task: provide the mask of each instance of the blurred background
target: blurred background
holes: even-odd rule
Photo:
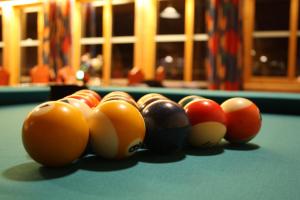
[[[300,34],[299,27],[299,0],[96,0],[69,0],[61,1],[49,0],[45,1],[35,0],[0,1],[0,19],[2,23],[0,27],[0,85],[75,84],[83,84],[101,86],[150,86],[228,90],[252,90],[300,92],[300,51],[298,43]]]

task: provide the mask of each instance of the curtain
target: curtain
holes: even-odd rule
[[[242,15],[241,11],[242,5],[242,0],[207,0],[206,5],[206,25],[208,36],[208,50],[206,66],[207,76],[209,84],[209,89],[237,90],[242,89],[242,37]]]
[[[69,60],[71,48],[71,14],[70,8],[71,0],[61,1],[49,0],[44,2],[44,20],[43,43],[43,60],[44,64],[49,65],[50,68],[54,69],[55,72],[64,66],[69,65]]]

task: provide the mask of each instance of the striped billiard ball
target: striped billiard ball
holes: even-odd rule
[[[221,141],[224,136],[226,132],[226,119],[225,114],[219,104],[212,100],[208,99],[196,99],[189,103],[185,106],[185,110],[190,121],[192,128],[191,132],[189,135],[188,141],[191,146],[198,147],[209,147],[217,145]]]
[[[225,113],[227,121],[227,131],[225,137],[225,139],[231,143],[247,143],[257,135],[261,127],[262,120],[259,109],[253,102],[248,99],[239,97],[234,97],[236,98],[231,98],[222,103],[221,106]]]
[[[93,111],[89,118],[88,123],[90,130],[90,142],[94,153],[105,158],[114,159],[122,159],[133,155],[138,149],[142,145],[145,135],[145,124],[143,118],[141,114],[137,108],[131,104],[125,101],[121,100],[111,100],[99,104]]]

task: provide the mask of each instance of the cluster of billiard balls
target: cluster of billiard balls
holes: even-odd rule
[[[123,159],[133,155],[141,148],[145,148],[157,153],[170,153],[179,151],[187,145],[198,147],[211,147],[217,145],[223,138],[232,143],[245,143],[249,141],[258,133],[261,126],[261,118],[259,110],[255,104],[246,98],[231,98],[219,105],[215,101],[198,96],[191,95],[182,99],[177,103],[160,94],[152,93],[144,95],[136,102],[128,93],[119,91],[112,92],[101,98],[99,94],[91,90],[81,90],[73,94],[57,101],[48,101],[37,106],[28,114],[23,124],[22,134],[23,144],[29,155],[36,161],[45,166],[55,167],[67,165],[77,160],[86,154],[91,153],[110,159]]]

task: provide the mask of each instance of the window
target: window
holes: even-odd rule
[[[253,61],[252,76],[271,76],[287,76],[288,60],[289,28],[290,4],[290,0],[256,0],[255,9],[256,7],[255,16],[255,31],[253,35],[253,49],[251,50],[251,54]],[[279,14],[273,14],[275,13],[281,13]]]
[[[30,8],[25,8],[21,10],[21,18],[20,16],[21,22],[21,33],[20,31],[21,37],[21,62],[20,60],[21,66],[21,83],[31,82],[30,81],[29,77],[30,69],[33,67],[38,64],[38,34],[37,36],[38,30],[38,7],[28,7]]]
[[[112,55],[113,59],[112,60],[112,72],[111,77],[114,78],[127,78],[128,73],[129,71],[133,66],[133,44],[114,44],[113,46]]]
[[[205,61],[207,53],[207,38],[206,29],[205,14],[206,4],[205,6],[205,1],[195,1],[195,12],[194,27],[194,31],[195,35],[194,35],[193,56],[193,80],[206,80],[205,63]]]
[[[102,48],[103,40],[103,8],[102,4],[82,3],[81,6],[81,18],[82,24],[81,29],[82,27],[81,37],[82,35],[81,42],[81,58],[80,69],[84,71],[88,71],[91,78],[98,78],[102,76],[103,56]]]
[[[296,61],[297,65],[295,66],[297,66],[296,71],[296,75],[299,80],[300,78],[300,39],[298,35],[297,44],[298,44],[297,47],[297,60]]]
[[[158,7],[157,30],[157,34],[184,34],[184,26],[185,6],[185,1],[183,0],[168,0],[166,1],[161,1],[158,3]]]
[[[120,3],[118,4],[113,2],[113,8],[112,6],[113,14],[113,21],[112,28],[113,26],[112,34],[113,32],[112,41],[113,45],[112,46],[112,55],[111,78],[127,78],[128,73],[131,68],[133,68],[133,43],[135,42],[134,35],[134,16],[135,14],[134,1],[130,1],[125,3]]]
[[[195,0],[195,15],[194,26],[194,30],[195,34],[200,33],[206,33],[206,27],[205,16],[205,12],[206,6],[205,1],[199,1]]]
[[[260,31],[281,30],[289,30],[289,26],[290,6],[290,0],[256,0],[255,9],[256,7],[255,16],[255,30]]]
[[[130,36],[134,35],[134,2],[130,2],[130,3],[123,4],[119,4],[113,5],[113,36]]]
[[[2,20],[2,16],[0,13],[0,24],[1,22],[0,29],[0,65],[3,65],[3,35]]]
[[[207,48],[207,42],[203,41],[197,42],[199,41],[195,41],[194,43],[194,47],[193,54],[194,54],[193,59],[193,80],[206,80],[205,62],[206,58]]]
[[[297,28],[298,26],[297,37],[297,48],[296,63],[296,75],[299,81],[300,79],[300,19],[299,15],[300,9],[300,4],[299,2],[298,13],[298,23]]]
[[[156,53],[156,67],[161,66],[165,67],[166,75],[166,79],[173,80],[183,80],[184,56],[184,52],[185,32],[184,28],[185,12],[185,1],[179,0],[168,0],[166,1],[159,1],[158,6],[157,20]]]
[[[165,69],[167,79],[174,80],[182,80],[183,78],[183,72],[184,62],[183,57],[184,43],[182,42],[168,42],[164,43],[158,43],[157,46],[157,52],[156,54],[158,59],[156,64],[157,68],[159,66],[163,66]]]

